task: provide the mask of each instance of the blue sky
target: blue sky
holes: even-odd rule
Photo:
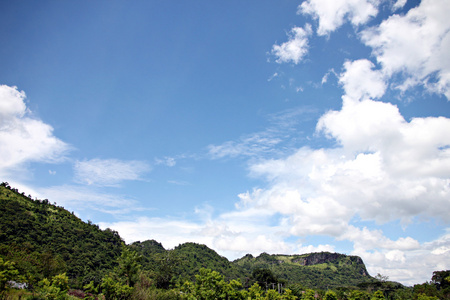
[[[188,241],[205,244],[230,259],[263,252],[284,254],[329,251],[362,256],[371,275],[380,273],[408,285],[428,281],[435,270],[450,269],[450,224],[450,22],[446,14],[450,9],[448,1],[364,0],[278,1],[77,1],[2,2],[0,9],[0,178],[27,194],[54,202],[77,214],[81,218],[118,231],[126,242],[155,239],[169,249]]]

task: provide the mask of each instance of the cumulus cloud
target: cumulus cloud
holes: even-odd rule
[[[308,23],[304,28],[296,27],[292,28],[289,37],[288,41],[280,45],[274,45],[272,49],[272,54],[276,56],[278,63],[291,62],[298,64],[303,58],[307,54],[309,45],[308,44],[308,38],[312,32],[311,26]]]
[[[311,15],[313,18],[318,20],[319,24],[317,32],[320,35],[326,35],[335,30],[339,27],[342,26],[347,19],[355,26],[364,24],[374,17],[378,14],[378,6],[380,1],[376,0],[306,0],[299,7],[299,13]]]
[[[25,93],[22,91],[18,91],[16,87],[10,87],[3,84],[0,88],[0,124],[2,128],[15,121],[15,119],[23,117],[27,109],[24,101],[26,97]]]
[[[285,235],[304,236],[323,235],[342,241],[350,241],[353,245],[353,254],[359,255],[367,262],[370,272],[388,274],[395,280],[400,280],[405,283],[415,283],[429,279],[429,275],[417,279],[413,271],[427,270],[432,272],[438,259],[448,260],[450,253],[446,236],[434,241],[422,244],[412,236],[405,236],[394,239],[387,238],[381,230],[369,229],[354,221],[356,217],[364,222],[385,223],[400,220],[405,226],[417,217],[435,219],[450,222],[448,200],[450,196],[449,178],[450,174],[450,119],[441,117],[413,118],[407,122],[396,105],[375,100],[384,96],[391,75],[384,68],[378,69],[367,59],[344,62],[339,79],[344,91],[342,109],[327,112],[318,120],[316,130],[318,135],[323,134],[331,141],[335,141],[335,147],[318,149],[303,147],[285,158],[261,160],[250,165],[250,176],[266,179],[268,187],[255,189],[240,195],[240,202],[236,206],[242,216],[248,211],[270,212],[266,219],[279,214],[277,226]]]
[[[362,31],[361,36],[363,43],[373,48],[373,54],[382,66],[383,72],[389,75],[400,74],[404,76],[403,81],[397,87],[403,90],[418,84],[422,84],[431,91],[444,94],[450,100],[450,61],[448,57],[448,51],[450,44],[450,20],[446,12],[450,10],[450,1],[442,0],[424,0],[416,7],[408,11],[407,15],[394,15],[385,20],[381,24]]]
[[[392,78],[399,74],[405,78],[396,86],[404,90],[418,84],[449,97],[450,67],[446,49],[450,49],[449,20],[444,14],[449,10],[449,2],[444,0],[424,1],[404,15],[394,15],[376,26],[361,31],[361,40],[372,49],[378,65],[365,58],[343,63],[342,73],[337,76],[344,92],[341,109],[328,111],[319,118],[316,127],[316,137],[325,137],[335,143],[333,147],[320,149],[304,146],[280,158],[263,159],[261,154],[272,153],[290,137],[292,122],[299,114],[278,118],[278,123],[267,130],[218,145],[210,145],[207,152],[212,159],[243,156],[260,158],[249,162],[249,175],[265,181],[266,185],[240,194],[234,210],[214,216],[212,211],[197,210],[204,216],[195,221],[144,217],[128,221],[101,223],[101,227],[117,229],[127,242],[150,239],[161,241],[166,248],[172,248],[183,242],[196,242],[205,244],[234,259],[248,253],[301,253],[315,251],[336,251],[335,247],[328,244],[304,245],[300,240],[292,242],[291,237],[324,236],[337,241],[348,241],[353,246],[352,253],[363,258],[371,274],[388,274],[391,279],[411,284],[428,280],[435,269],[450,269],[450,234],[445,234],[432,241],[421,242],[413,236],[388,237],[382,230],[370,228],[365,224],[386,224],[399,221],[406,227],[412,220],[436,218],[450,223],[450,119],[442,117],[413,118],[406,121],[395,104],[377,101],[384,96]],[[319,21],[318,35],[327,35],[348,21],[357,26],[365,24],[378,14],[379,0],[306,0],[299,7],[299,12],[310,15]],[[94,159],[75,162],[75,178],[78,182],[95,186],[114,186],[125,180],[139,180],[151,168],[144,162]],[[50,188],[45,194],[67,202],[85,204],[89,207],[104,207],[111,213],[126,205],[134,208],[134,201],[68,187]],[[311,25],[293,28],[287,42],[273,46],[272,51],[279,63],[285,62],[300,63],[309,51],[308,40],[312,33]],[[27,111],[23,101],[25,95],[13,88],[7,91],[7,99],[12,99],[0,112],[2,130],[17,120],[26,120]],[[155,163],[175,166],[175,160],[168,157]],[[392,8],[399,9],[405,5],[405,1],[398,0]]]
[[[346,96],[354,100],[360,100],[364,98],[370,98],[374,99],[379,98],[385,93],[386,85],[384,77],[381,71],[372,69],[375,67],[373,63],[365,59],[355,61],[346,61],[344,64],[345,71],[339,76],[339,83],[343,85]]]
[[[276,158],[249,161],[249,175],[264,180],[266,185],[240,194],[234,210],[214,217],[210,211],[205,218],[195,222],[166,220],[146,218],[133,222],[120,222],[108,224],[130,239],[137,236],[141,239],[157,238],[170,248],[183,241],[194,241],[203,243],[230,257],[238,257],[246,253],[299,253],[315,251],[336,251],[335,247],[325,243],[317,245],[304,245],[300,239],[309,236],[322,236],[341,242],[350,242],[352,246],[351,254],[362,256],[371,274],[381,273],[408,285],[428,280],[435,269],[450,269],[450,234],[445,234],[433,240],[424,242],[406,234],[393,237],[367,224],[388,224],[394,222],[407,226],[411,221],[437,219],[446,223],[450,222],[450,134],[450,119],[443,117],[430,117],[405,119],[396,105],[378,100],[384,96],[393,79],[404,75],[403,82],[393,85],[405,90],[420,83],[430,90],[449,96],[449,63],[448,54],[450,25],[444,13],[449,10],[448,0],[425,1],[405,15],[393,15],[379,25],[361,31],[361,40],[372,49],[378,65],[367,59],[346,61],[338,78],[343,89],[342,108],[329,111],[319,117],[316,128],[316,137],[327,137],[335,146],[320,149],[304,146],[289,155]],[[306,0],[298,7],[301,13],[311,15],[319,21],[318,35],[328,35],[348,20],[355,26],[365,24],[378,13],[379,1],[358,0],[344,1]],[[275,146],[279,147],[289,134],[283,136],[280,129],[288,129],[291,125],[284,125],[237,140],[209,146],[210,158],[234,157],[242,155],[253,157],[263,153],[273,153]],[[299,63],[307,53],[311,26],[292,31],[288,42],[273,47],[272,52],[280,62]],[[399,0],[393,6],[393,10],[405,6],[405,1]],[[179,234],[172,239],[173,235],[166,234],[166,228]],[[292,237],[299,237],[298,241],[292,242]]]
[[[245,201],[259,206],[266,205],[279,213],[291,215],[292,229],[297,234],[325,234],[337,237],[349,228],[345,226],[356,213],[365,219],[383,222],[399,219],[406,223],[413,217],[421,214],[428,217],[439,217],[443,220],[449,221],[450,210],[446,204],[450,195],[448,180],[450,176],[450,138],[447,134],[450,130],[450,120],[446,118],[415,118],[409,122],[405,121],[394,105],[370,100],[364,101],[344,103],[342,110],[329,112],[320,118],[317,128],[319,132],[325,132],[330,139],[335,139],[339,146],[331,149],[312,149],[305,147],[300,149],[294,154],[286,158],[275,160],[267,160],[251,165],[250,169],[253,176],[260,176],[272,183],[272,187],[263,191],[253,192]]]
[[[32,118],[31,113],[27,108],[25,102],[26,96],[24,92],[19,90],[15,87],[0,85],[0,172],[4,176],[14,169],[22,167],[25,163],[34,162],[54,163],[62,160],[69,149],[69,145],[60,140],[53,135],[53,128],[49,125],[38,119]]]
[[[146,162],[140,161],[125,161],[114,159],[91,159],[93,160],[77,161],[74,166],[75,176],[75,180],[80,183],[91,185],[104,186],[114,186],[125,180],[141,180],[141,176],[150,170],[150,166]]]
[[[140,217],[132,221],[121,221],[109,223],[99,223],[102,228],[111,228],[118,231],[128,244],[138,240],[155,239],[162,243],[167,250],[185,242],[194,242],[204,244],[216,250],[220,255],[224,255],[230,259],[239,258],[248,253],[258,256],[261,252],[291,254],[298,254],[325,251],[336,252],[336,247],[328,244],[310,245],[304,245],[299,241],[286,242],[287,230],[284,220],[275,226],[269,226],[266,221],[270,214],[258,214],[258,209],[254,207],[223,214],[213,218],[208,218],[197,221],[193,221],[165,218]],[[379,273],[387,275],[393,280],[398,280],[405,284],[415,284],[429,279],[434,269],[449,269],[450,247],[450,235],[446,234],[432,241],[421,244],[416,240],[410,237],[401,237],[396,240],[392,240],[384,236],[382,231],[365,228],[359,228],[350,225],[340,238],[354,242],[354,250],[349,254],[361,256],[366,264],[371,275]],[[250,221],[243,216],[250,215]]]
[[[284,234],[279,235],[282,231],[277,227],[268,226],[264,222],[260,215],[250,219],[243,219],[234,213],[226,213],[214,218],[201,216],[200,220],[183,220],[172,218],[161,218],[141,217],[136,220],[130,221],[121,221],[108,223],[104,222],[99,224],[103,228],[111,228],[118,231],[128,244],[129,243],[139,240],[155,239],[162,243],[166,248],[172,248],[181,243],[190,242],[194,242],[204,244],[212,248],[217,250],[219,254],[224,255],[231,259],[239,258],[248,253],[257,255],[263,252],[278,253],[299,253],[301,248],[287,243],[283,240]],[[325,249],[323,246],[316,249]]]
[[[157,218],[141,217],[131,221],[121,221],[112,223],[106,222],[100,222],[99,225],[102,229],[109,228],[117,230],[127,243],[130,243],[136,241],[142,241],[150,239],[154,239],[163,244],[165,248],[169,249],[174,247],[181,243],[190,242],[195,242],[210,245],[209,239],[194,233],[201,230],[201,226],[193,222],[188,222],[190,221],[162,218]]]
[[[390,279],[398,281],[411,286],[420,282],[430,281],[433,271],[440,270],[445,270],[450,268],[450,251],[434,251],[441,248],[448,248],[450,244],[450,237],[448,232],[434,240],[406,249],[384,249],[380,248],[376,249],[366,250],[362,248],[355,248],[354,254],[361,256],[364,261],[369,267],[370,274],[389,274]]]

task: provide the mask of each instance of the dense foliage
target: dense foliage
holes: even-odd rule
[[[189,299],[247,299],[323,299],[330,300],[345,299],[349,300],[366,299],[406,299],[423,300],[450,299],[450,270],[434,272],[431,282],[416,285],[411,288],[389,281],[387,277],[379,274],[374,277],[369,276],[363,262],[359,257],[325,252],[300,255],[271,255],[264,253],[256,257],[249,255],[232,262],[206,246],[193,243],[182,244],[169,251],[156,241],[152,240],[125,245],[116,231],[102,230],[91,222],[85,223],[68,211],[45,200],[37,200],[20,193],[4,182],[0,186],[0,299]]]
[[[319,288],[324,289],[342,286],[356,286],[364,282],[373,280],[368,274],[364,264],[360,258],[356,256],[350,256],[334,253],[323,252],[321,253],[316,253],[300,255],[271,255],[263,253],[257,257],[247,255],[242,258],[235,261],[234,263],[250,273],[257,269],[269,269],[277,278],[277,282],[292,284],[301,282],[303,285],[312,288]]]
[[[31,283],[36,283],[44,278],[50,278],[58,274],[65,272],[73,285],[80,286],[93,280],[99,283],[105,272],[115,266],[116,258],[120,255],[123,242],[117,232],[110,230],[100,230],[98,226],[90,223],[85,223],[73,214],[63,208],[52,204],[45,200],[34,200],[12,188],[6,183],[2,183],[0,187],[0,256],[9,261],[14,262],[16,267],[27,279]]]

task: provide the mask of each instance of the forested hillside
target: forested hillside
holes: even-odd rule
[[[248,255],[233,262],[248,272],[251,272],[256,269],[269,269],[276,276],[278,280],[289,284],[302,283],[304,286],[324,289],[341,286],[356,286],[361,283],[371,281],[372,277],[368,273],[364,264],[360,257],[333,253],[324,252],[320,253],[315,253],[299,255],[271,255],[264,253],[256,257]]]
[[[32,299],[189,299],[375,299],[450,299],[450,271],[438,271],[434,273],[431,283],[426,283],[407,288],[398,283],[387,281],[384,276],[373,277],[369,275],[360,257],[326,252],[297,255],[271,255],[264,253],[256,257],[249,254],[232,262],[206,246],[194,243],[181,244],[173,249],[165,249],[161,243],[151,240],[125,245],[118,233],[110,229],[102,230],[95,224],[83,222],[72,213],[45,200],[33,199],[4,183],[0,184],[0,298],[19,299],[28,297]],[[25,286],[29,291],[16,288]]]
[[[93,280],[99,281],[105,272],[113,268],[120,253],[123,242],[117,232],[110,230],[102,230],[96,225],[84,222],[74,215],[63,208],[52,204],[47,200],[34,200],[12,188],[6,183],[2,183],[0,187],[0,256],[6,260],[14,262],[17,269],[32,283],[62,273],[66,273],[74,285],[80,286]]]

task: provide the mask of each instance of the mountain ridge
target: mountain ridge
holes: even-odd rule
[[[336,253],[324,252],[290,255],[261,253],[257,258],[249,254],[232,261],[220,255],[214,250],[205,245],[190,242],[181,244],[168,251],[158,242],[154,240],[132,243],[126,246],[118,233],[110,229],[102,230],[90,221],[86,223],[62,207],[52,204],[47,200],[34,200],[5,183],[0,184],[0,257],[15,262],[20,271],[27,273],[37,281],[57,273],[66,272],[74,285],[81,286],[92,281],[99,283],[102,277],[116,265],[116,260],[124,246],[142,255],[141,265],[146,269],[156,273],[161,272],[162,266],[171,272],[172,280],[181,282],[185,279],[193,280],[201,268],[212,269],[224,275],[227,280],[240,279],[246,287],[253,282],[253,272],[258,269],[268,269],[280,281],[290,284],[303,284],[304,286],[324,288],[339,285],[355,286],[372,279],[360,257]],[[164,284],[168,285],[169,279],[165,278]],[[32,257],[26,261],[24,257]],[[48,263],[38,263],[44,260]]]

